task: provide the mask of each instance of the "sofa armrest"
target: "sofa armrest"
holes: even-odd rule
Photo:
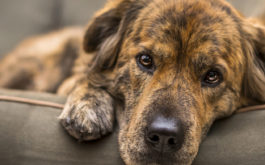
[[[90,142],[80,143],[76,140],[68,135],[61,126],[57,118],[62,110],[59,109],[13,102],[0,101],[0,162],[4,165],[18,165],[22,164],[31,165],[42,164],[57,165],[61,164],[66,165],[78,164],[109,165],[118,165],[123,163],[119,156],[117,138],[117,131],[111,135],[107,136],[100,140]],[[207,137],[202,144],[197,158],[193,164],[198,165],[212,164],[219,165],[233,165],[237,164],[246,165],[252,164],[261,165],[265,163],[265,110],[238,114],[226,119],[217,121],[212,128]],[[49,94],[29,92],[25,92],[5,90],[0,90],[0,95],[16,96],[54,102],[63,104],[65,102],[65,98]]]

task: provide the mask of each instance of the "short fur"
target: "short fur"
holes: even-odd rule
[[[111,132],[115,118],[117,119],[120,127],[119,137],[120,153],[126,164],[191,164],[197,154],[200,143],[212,124],[216,119],[231,115],[239,108],[250,105],[265,103],[265,76],[264,72],[265,50],[265,27],[260,19],[251,19],[245,18],[229,4],[223,0],[114,0],[108,2],[104,8],[97,13],[84,32],[78,28],[72,28],[27,40],[0,62],[0,87],[54,92],[64,95],[68,95],[68,99],[60,118],[62,124],[71,135],[80,140],[91,140],[99,138]],[[180,150],[162,156],[152,152],[144,141],[145,131],[149,118],[157,114],[179,118],[184,125],[185,133],[184,142]],[[206,87],[201,84],[203,74],[213,67],[219,67],[223,74],[223,82],[215,87]],[[151,54],[157,69],[151,74],[143,71],[137,65],[136,56],[142,53]]]

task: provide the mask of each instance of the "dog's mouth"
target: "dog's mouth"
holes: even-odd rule
[[[164,165],[170,165],[179,164],[180,161],[176,159],[174,153],[172,152],[173,153],[167,152],[154,152],[152,153],[151,153],[144,158],[145,160],[142,161],[137,163],[138,164],[147,164]]]

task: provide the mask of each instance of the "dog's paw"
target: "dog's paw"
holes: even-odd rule
[[[82,97],[74,95],[70,95],[63,111],[59,117],[61,123],[68,132],[71,135],[81,141],[88,140],[93,140],[101,138],[103,136],[112,132],[114,119],[113,101],[111,97],[106,93],[107,92],[95,95],[95,93],[90,94],[86,94]]]

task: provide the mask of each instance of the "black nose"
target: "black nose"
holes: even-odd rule
[[[149,124],[147,128],[146,139],[147,142],[151,148],[157,151],[162,152],[168,152],[180,149],[183,143],[184,139],[184,133],[182,124],[180,120],[176,119],[169,119],[162,116],[160,116],[153,118],[153,119]]]

